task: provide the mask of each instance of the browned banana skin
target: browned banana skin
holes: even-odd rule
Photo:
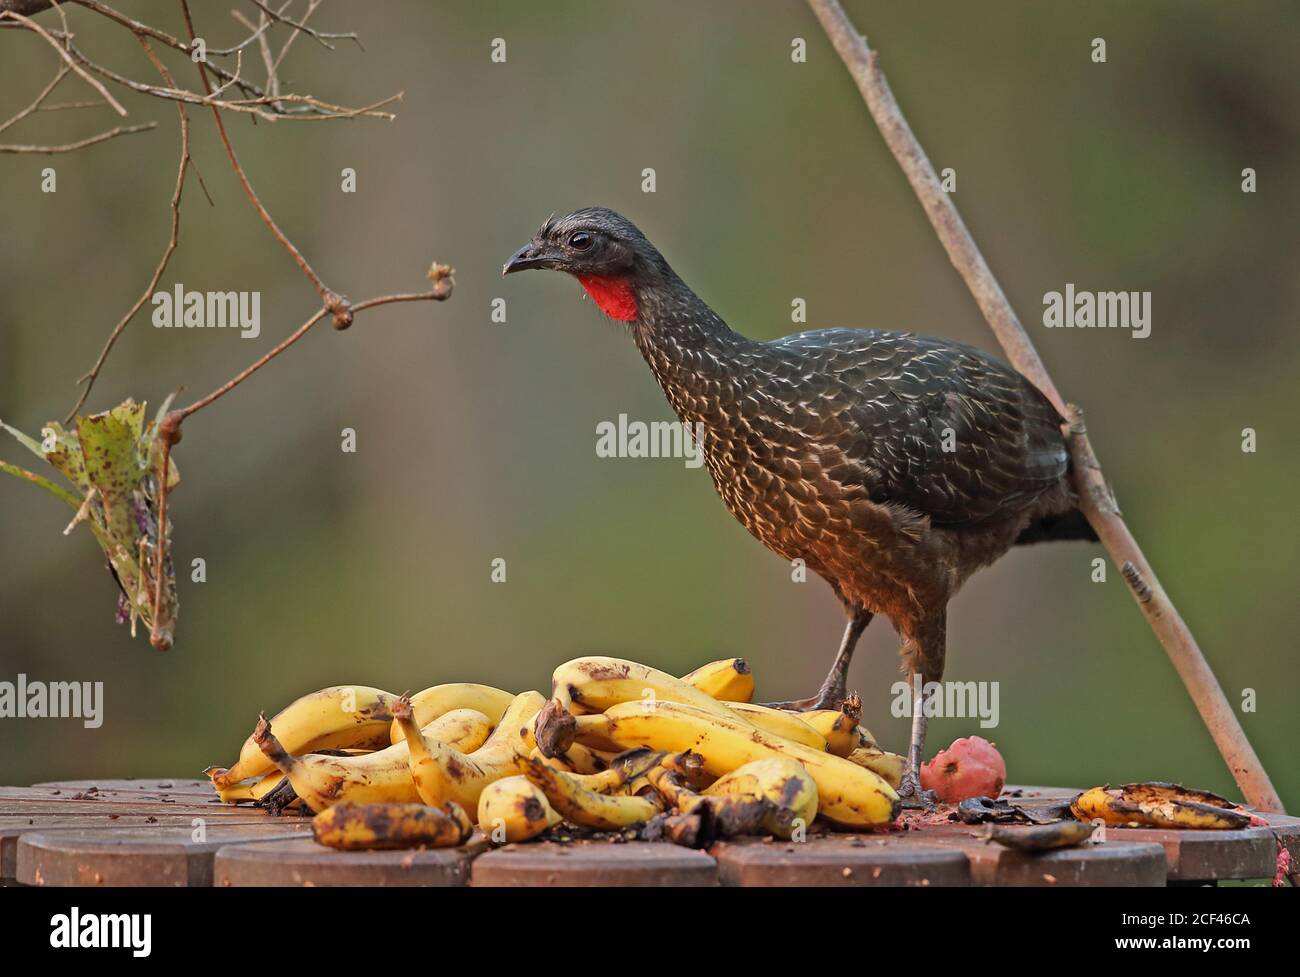
[[[1044,851],[1076,846],[1087,842],[1095,830],[1096,825],[1075,820],[1063,820],[1049,824],[1018,826],[992,825],[989,830],[989,839],[1007,848],[1028,851]]]

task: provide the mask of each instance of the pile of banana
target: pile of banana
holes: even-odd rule
[[[343,849],[459,845],[480,829],[493,843],[520,842],[555,831],[587,830],[699,846],[721,836],[768,835],[786,839],[802,837],[817,816],[841,828],[860,829],[887,824],[897,818],[904,757],[883,751],[858,721],[859,702],[852,697],[840,711],[789,712],[752,703],[755,679],[744,658],[715,661],[679,678],[635,662],[610,657],[583,657],[564,663],[553,674],[551,700],[536,691],[515,694],[473,683],[443,684],[407,697],[361,686],[338,686],[305,695],[268,720],[263,715],[231,768],[211,767],[207,773],[223,802],[252,802],[278,812],[292,806],[314,811],[313,832],[320,843]]]

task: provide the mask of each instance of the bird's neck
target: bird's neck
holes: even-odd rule
[[[711,415],[725,408],[726,392],[738,379],[737,360],[752,342],[734,331],[670,269],[650,283],[639,283],[637,289],[637,314],[632,330],[636,344],[679,417],[684,421],[708,423],[719,419]],[[708,390],[710,399],[699,396]]]

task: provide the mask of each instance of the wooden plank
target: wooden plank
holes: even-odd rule
[[[473,858],[487,847],[486,839],[460,848],[344,852],[324,847],[309,837],[303,838],[238,844],[221,848],[215,855],[213,870],[213,885],[220,886],[459,886],[468,884]]]
[[[1160,886],[1166,885],[1166,867],[1164,851],[1158,844],[1109,841],[1103,844],[1086,844],[1072,848],[1041,852],[1029,852],[1012,849],[985,839],[982,828],[964,825],[930,825],[898,836],[890,836],[891,842],[904,850],[913,846],[932,846],[961,850],[970,861],[971,884],[983,886]]]
[[[1071,800],[1082,791],[1076,788],[1043,786],[1039,785],[1005,785],[999,799],[1016,802],[1027,801],[1052,801]]]
[[[161,816],[167,814],[192,814],[199,817],[220,818],[233,815],[243,816],[258,809],[249,805],[239,806],[222,804],[217,802],[173,803],[138,799],[131,803],[120,801],[75,800],[55,798],[21,800],[0,798],[0,816],[19,816],[52,815],[79,816],[87,814],[152,814]]]
[[[1168,868],[1168,878],[1173,881],[1198,881],[1272,878],[1275,869],[1276,845],[1272,832],[1264,827],[1237,831],[1148,829],[1142,828],[1106,827],[1107,844],[1122,842],[1138,842],[1159,844],[1163,848]]]
[[[27,885],[183,886],[204,886],[212,883],[213,856],[221,847],[240,842],[300,837],[311,828],[304,824],[209,824],[203,841],[195,841],[191,827],[170,827],[62,830],[24,834],[18,841],[16,879]]]
[[[216,793],[210,789],[205,793],[161,791],[98,789],[80,789],[49,787],[0,788],[0,803],[12,800],[36,800],[65,801],[72,804],[84,802],[106,801],[134,804],[178,804],[191,805],[213,803],[221,803]]]
[[[201,793],[210,796],[214,794],[214,789],[207,778],[102,778],[98,779],[56,781],[38,783],[30,786],[37,788],[49,788],[73,791],[82,791],[90,789],[97,789],[102,791],[115,790],[180,793]]]
[[[948,848],[893,844],[886,836],[855,837],[829,836],[809,839],[801,843],[755,840],[719,842],[711,846],[710,853],[717,860],[719,881],[724,885],[755,886],[958,886],[970,884],[970,866],[964,851]]]
[[[192,827],[193,814],[155,816],[147,815],[95,815],[18,817],[0,817],[0,882],[16,879],[18,839],[24,835],[58,830],[77,829],[93,829],[116,830],[122,828],[142,828],[151,825]],[[253,810],[241,818],[222,819],[222,824],[266,824],[266,816]]]
[[[470,884],[477,886],[711,886],[718,883],[716,863],[713,858],[702,852],[666,843],[614,843],[602,841],[575,841],[571,843],[537,842],[507,845],[483,854],[474,860]]]

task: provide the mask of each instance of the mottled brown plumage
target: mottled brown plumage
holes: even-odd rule
[[[681,421],[704,430],[703,453],[715,486],[727,509],[763,544],[787,560],[799,559],[830,584],[851,617],[837,660],[817,697],[796,704],[820,708],[843,700],[845,675],[857,637],[875,613],[889,617],[901,635],[904,668],[929,683],[944,674],[946,604],[974,571],[993,562],[1018,541],[1088,536],[1068,482],[1068,456],[1056,410],[1036,388],[1010,367],[970,346],[906,333],[844,329],[815,330],[761,343],[736,333],[692,291],[632,224],[612,211],[592,207],[549,222],[506,265],[506,272],[539,266],[572,272],[605,309],[630,322],[633,339]],[[925,719],[914,716],[913,769],[918,760]]]

